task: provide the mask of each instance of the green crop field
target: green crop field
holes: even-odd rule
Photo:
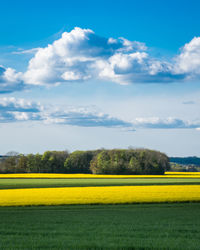
[[[199,249],[200,241],[200,217],[199,219],[200,203],[189,203],[138,204],[110,205],[74,205],[52,206],[0,207],[0,249],[58,249],[146,249]],[[135,178],[83,178],[28,178],[0,178],[0,189],[11,189],[61,187],[78,187],[101,186],[128,186],[143,185],[147,186],[158,185],[193,185],[195,184],[200,186],[200,179],[198,175],[194,177],[180,178],[177,174],[177,177],[169,178],[150,177],[146,178],[139,177]]]
[[[18,207],[0,208],[0,249],[182,249],[199,249],[200,243],[200,220],[199,215],[200,207],[200,203],[183,203],[181,204],[167,204],[115,205],[92,205],[94,206],[84,205],[70,206]]]
[[[167,184],[167,185],[171,184],[172,185],[183,184],[181,185],[188,184],[200,184],[200,178],[164,178],[166,179],[160,178],[141,178],[125,179],[121,178],[117,179],[94,179],[88,178],[90,179],[85,179],[81,178],[83,179],[0,179],[0,189],[31,188],[60,187],[70,187],[93,186],[126,186],[131,185],[129,186],[138,185],[157,185],[155,184],[163,185]]]

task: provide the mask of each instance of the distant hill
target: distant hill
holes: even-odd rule
[[[191,156],[189,157],[171,157],[169,158],[171,163],[175,163],[183,165],[191,165],[200,166],[200,159],[199,157]]]
[[[0,159],[1,161],[8,157],[9,156],[4,155],[0,155]]]

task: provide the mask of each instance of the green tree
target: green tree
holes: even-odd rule
[[[64,165],[65,161],[69,154],[67,151],[46,151],[42,156],[42,162],[43,166],[42,168],[42,172],[55,173],[64,173],[65,171]]]
[[[64,164],[65,169],[67,173],[91,173],[90,168],[90,163],[92,159],[96,153],[98,151],[76,151],[72,153],[71,153],[67,159],[66,160]]]
[[[16,165],[16,172],[21,173],[26,173],[27,171],[27,163],[28,161],[26,156],[22,154],[18,156],[20,157],[19,158]]]
[[[17,171],[17,165],[19,157],[17,156],[9,156],[11,157],[6,157],[3,161],[2,166],[3,164],[4,173],[16,173]]]
[[[104,150],[97,154],[93,159],[90,164],[90,168],[93,174],[163,174],[165,170],[169,163],[167,156],[161,153],[156,151],[143,149],[139,150],[135,150],[131,149],[127,150],[115,149],[117,150]]]

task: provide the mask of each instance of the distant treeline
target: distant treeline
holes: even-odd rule
[[[195,157],[170,157],[170,162],[171,162],[183,165],[193,165],[200,166],[200,158],[193,156]]]
[[[66,151],[47,151],[43,154],[33,154],[23,155],[23,154],[0,158],[0,173],[81,173],[104,174],[164,174],[165,171],[170,169],[169,160],[166,155],[157,151],[142,149],[117,149],[109,150],[101,149],[103,150],[85,151],[76,151],[70,154]]]

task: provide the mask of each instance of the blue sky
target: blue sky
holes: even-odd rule
[[[51,41],[60,33],[66,30],[70,30],[77,26],[84,28],[89,28],[95,31],[99,35],[107,37],[117,37],[122,36],[132,40],[144,42],[150,47],[159,48],[175,52],[184,44],[189,41],[195,36],[200,36],[199,28],[200,24],[199,13],[200,4],[198,0],[169,0],[165,2],[157,0],[147,1],[149,0],[133,1],[135,0],[113,1],[106,0],[98,1],[87,0],[83,1],[41,1],[9,0],[1,2],[0,17],[1,25],[0,30],[2,34],[0,44],[3,46],[13,45],[20,46],[35,46],[35,44],[41,44],[46,45],[46,42]]]
[[[166,153],[171,156],[200,155],[199,151],[200,141],[200,116],[199,112],[200,102],[199,96],[200,92],[200,36],[199,1],[155,1],[58,1],[39,1],[8,1],[1,3],[0,16],[0,32],[1,36],[0,43],[0,137],[3,142],[0,147],[0,155],[12,150],[25,153],[67,149],[71,151],[78,149],[142,147],[155,149]]]

